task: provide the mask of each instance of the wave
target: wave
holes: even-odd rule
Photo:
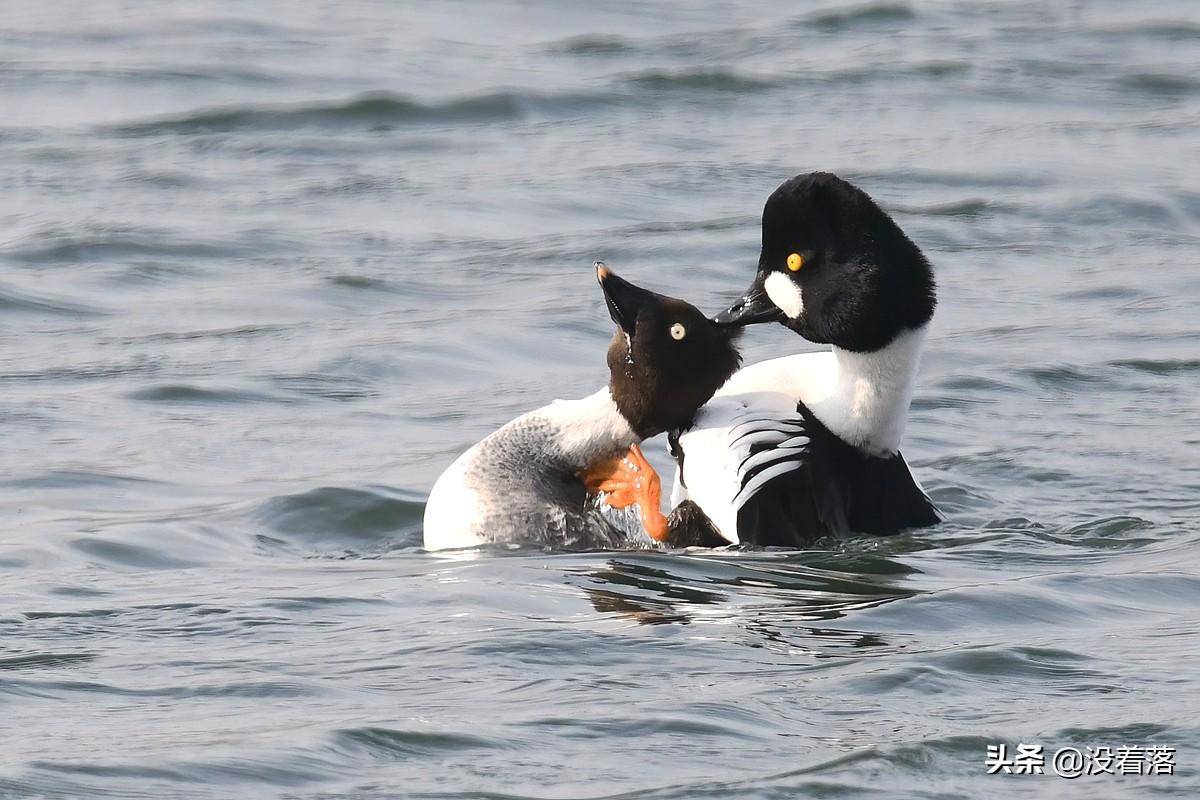
[[[617,236],[626,236],[672,234],[695,232],[720,232],[752,228],[760,219],[753,215],[736,215],[734,216],[693,219],[677,221],[654,221],[623,226],[612,229],[612,233]]]
[[[895,204],[889,205],[888,210],[897,213],[919,216],[946,217],[979,217],[999,207],[997,203],[984,198],[968,198],[960,200],[923,206]]]
[[[797,20],[798,24],[814,27],[830,31],[841,31],[857,27],[903,23],[916,18],[916,13],[909,5],[902,3],[871,3],[837,10],[819,11]]]
[[[198,787],[226,786],[233,784],[262,782],[276,786],[292,787],[329,779],[328,768],[310,759],[278,763],[268,758],[233,758],[213,762],[183,761],[158,762],[154,765],[134,762],[124,763],[102,763],[45,759],[29,762],[33,772],[23,780],[10,782],[0,781],[0,790],[4,789],[6,783],[27,796],[105,796],[114,781],[144,781],[160,787],[158,792],[142,796],[162,796],[161,783],[187,784],[194,797],[230,796],[208,792],[194,794]],[[97,780],[103,780],[103,788],[98,788]]]
[[[689,92],[740,94],[764,92],[784,87],[797,80],[815,80],[822,83],[852,85],[905,75],[935,79],[951,78],[969,73],[973,68],[969,61],[933,60],[898,69],[893,65],[790,76],[751,74],[728,67],[695,65],[675,69],[651,68],[615,76],[607,86],[584,90],[544,93],[529,89],[505,89],[441,100],[419,100],[411,96],[384,91],[367,93],[345,100],[324,100],[288,105],[242,105],[201,109],[109,126],[106,130],[128,137],[271,131],[310,127],[383,127],[438,124],[481,124],[522,120],[533,116],[574,114],[637,101],[639,93]],[[611,37],[586,37],[549,45],[564,52],[577,54],[624,52],[631,44]],[[845,12],[846,19],[882,19],[896,13],[893,6],[880,6],[868,12]]]
[[[168,485],[159,481],[142,477],[104,472],[80,470],[50,470],[30,475],[0,480],[0,487],[11,489],[33,488],[38,489],[68,489],[95,488],[113,491],[127,491],[132,487],[146,486],[151,487],[160,487]]]
[[[141,570],[156,570],[185,569],[199,566],[204,562],[187,554],[175,555],[166,551],[156,544],[142,543],[92,536],[78,537],[70,542],[71,549],[87,557],[91,561],[97,561],[106,565],[130,568]]]
[[[691,68],[673,71],[653,69],[618,77],[611,88],[577,92],[541,93],[529,90],[502,90],[439,101],[424,101],[391,92],[372,92],[344,101],[321,101],[291,105],[254,105],[219,107],[129,122],[108,127],[108,132],[130,137],[285,130],[303,127],[381,127],[430,124],[479,124],[522,120],[537,115],[556,115],[586,112],[629,101],[629,88],[651,92],[688,91],[744,93],[770,90],[782,84],[779,80],[747,75],[723,68]]]
[[[744,93],[770,90],[779,85],[778,81],[742,74],[723,68],[694,68],[675,71],[670,71],[655,69],[634,73],[626,78],[628,83],[639,88],[660,91],[682,90],[687,91],[728,92]]]
[[[102,363],[90,364],[74,367],[51,367],[40,369],[0,372],[0,383],[11,381],[23,382],[28,381],[82,381],[101,380],[139,375],[148,375],[157,373],[161,367],[159,363],[140,359],[133,359],[125,363]]]
[[[1147,72],[1125,75],[1115,81],[1117,88],[1130,93],[1158,98],[1173,98],[1191,95],[1200,92],[1200,79],[1187,75],[1168,73],[1154,73]]]
[[[185,384],[163,384],[134,390],[127,395],[132,399],[146,402],[172,404],[239,404],[265,402],[288,402],[283,398],[279,398],[261,393],[243,390],[203,387]]]
[[[138,228],[88,226],[77,228],[50,228],[30,235],[0,252],[0,258],[19,263],[32,264],[79,262],[84,263],[127,257],[170,257],[227,258],[245,255],[251,250],[248,244],[236,242],[217,242],[183,238],[173,231]]]
[[[333,735],[335,745],[338,749],[364,753],[376,758],[391,759],[435,756],[441,753],[500,748],[504,746],[501,742],[469,733],[401,730],[379,727],[362,727],[336,731]]]
[[[1200,359],[1169,359],[1128,359],[1118,360],[1107,362],[1109,366],[1155,375],[1170,375],[1181,373],[1200,371]]]
[[[103,315],[103,311],[93,307],[65,300],[27,294],[9,286],[0,283],[0,315],[9,314],[22,314],[45,315],[74,317]]]
[[[370,291],[393,294],[400,294],[404,292],[403,288],[394,282],[381,278],[363,275],[343,273],[323,278],[325,282],[330,285],[338,288],[362,291]]]
[[[90,652],[37,652],[28,654],[0,658],[0,671],[49,668],[59,669],[93,661],[97,658],[98,654]]]
[[[425,102],[389,92],[373,92],[340,102],[320,102],[283,106],[234,106],[189,112],[119,125],[112,129],[119,135],[140,136],[274,130],[302,127],[345,126],[380,126],[429,123],[486,123],[521,119],[533,113],[581,109],[605,103],[605,96],[598,94],[573,94],[543,95],[530,92],[498,91],[439,102]]]
[[[966,171],[906,167],[876,171],[848,171],[844,174],[848,179],[863,183],[891,187],[897,190],[911,186],[932,186],[940,188],[959,188],[977,191],[984,189],[1039,189],[1050,185],[1055,182],[1048,173],[1029,170],[989,171],[980,170]]]
[[[586,34],[551,42],[544,47],[547,52],[571,55],[592,56],[607,56],[624,54],[632,52],[638,49],[626,39],[620,36],[599,34]]]
[[[1181,19],[1177,20],[1151,21],[1134,23],[1127,26],[1119,26],[1099,29],[1099,32],[1113,34],[1119,36],[1142,37],[1172,41],[1184,41],[1194,39],[1200,39],[1200,25],[1195,22]]]
[[[275,536],[268,540],[260,538],[260,543],[291,549],[293,545],[305,550],[317,549],[324,552],[371,549],[375,550],[420,545],[424,503],[412,497],[400,496],[385,488],[322,487],[298,493],[273,497],[260,504],[250,515],[254,521],[267,527]]]
[[[148,66],[111,67],[103,68],[92,65],[74,67],[66,66],[17,65],[0,63],[0,74],[11,81],[53,83],[95,81],[127,82],[137,84],[161,83],[168,84],[208,82],[222,84],[280,85],[295,80],[292,76],[248,69],[204,65],[156,68]]]

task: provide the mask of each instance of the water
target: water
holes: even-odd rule
[[[1200,329],[1195,322],[1200,234],[1200,12],[1193,2],[674,3],[6,3],[0,21],[0,797],[699,798],[1195,797],[1200,790],[1200,458]],[[870,191],[934,260],[942,291],[904,450],[950,521],[936,529],[816,551],[564,554],[523,551],[434,556],[420,551],[422,502],[434,479],[458,452],[509,418],[558,396],[581,396],[602,383],[609,323],[589,265],[600,257],[629,278],[718,311],[751,280],[762,201],[787,176],[813,169],[832,169]],[[986,777],[987,744],[1176,746],[1175,777]],[[748,360],[809,348],[782,328],[759,326],[745,337]]]

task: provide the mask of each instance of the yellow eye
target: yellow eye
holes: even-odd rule
[[[687,332],[685,326],[680,323],[676,323],[671,326],[669,332],[673,339],[677,340],[681,340],[685,338]]]
[[[804,262],[802,256],[797,253],[792,253],[787,258],[786,263],[789,270],[795,272],[801,269]]]

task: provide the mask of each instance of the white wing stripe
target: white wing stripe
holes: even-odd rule
[[[734,441],[745,433],[760,430],[775,430],[796,433],[804,431],[804,421],[794,421],[778,419],[759,419],[746,421],[732,428],[729,432],[730,439]]]
[[[794,448],[786,449],[777,448],[775,449],[765,449],[746,458],[739,467],[739,477],[743,479],[751,472],[767,464],[784,459],[796,459],[799,455]]]
[[[803,465],[801,461],[789,460],[765,469],[753,478],[738,494],[735,498],[733,504],[734,510],[738,510],[762,488],[767,482],[780,475],[799,469]]]
[[[740,439],[731,443],[731,447],[740,444],[748,449],[750,445],[760,443],[768,444],[773,446],[778,445],[789,438],[790,434],[785,432],[773,431],[757,431],[746,434]]]

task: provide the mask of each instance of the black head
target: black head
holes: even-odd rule
[[[649,292],[622,279],[601,263],[597,263],[596,270],[612,320],[619,326],[608,350],[607,361],[610,371],[610,389],[618,409],[640,437],[647,438],[667,430],[687,427],[698,410],[739,366],[740,358],[734,342],[740,329],[717,325],[693,306],[683,301]]]
[[[870,352],[886,346],[902,332],[922,326],[931,319],[936,302],[936,289],[931,267],[919,249],[865,192],[834,175],[820,172],[798,176],[782,184],[767,200],[762,218],[762,245],[757,274],[750,291],[714,319],[721,325],[743,325],[776,320],[813,342],[829,343],[851,351]]]

